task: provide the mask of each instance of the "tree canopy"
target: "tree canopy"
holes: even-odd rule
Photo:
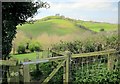
[[[16,29],[16,27],[18,24],[22,24],[26,22],[26,21],[29,17],[33,17],[34,14],[37,13],[37,9],[41,8],[45,7],[43,8],[50,7],[47,5],[50,5],[46,2],[3,2],[2,5],[2,56],[3,54],[2,59],[4,59],[5,60],[8,56],[9,52],[10,53],[12,46],[12,41],[15,36],[16,32],[17,27]]]
[[[16,32],[17,34],[16,30],[17,28],[15,27],[19,24],[21,24],[21,25],[26,22],[26,21],[29,17],[33,17],[34,14],[37,13],[37,9],[41,8],[45,7],[43,8],[50,7],[47,5],[50,5],[46,2],[3,2],[2,5],[2,59],[4,60],[9,59],[9,53],[11,52],[12,46],[12,40],[14,39]],[[3,72],[2,75],[2,79],[3,77],[2,82],[3,84],[7,84],[7,72]],[[2,69],[6,71],[10,68],[6,66],[3,66]]]

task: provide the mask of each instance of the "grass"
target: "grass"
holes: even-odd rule
[[[91,30],[96,32],[100,32],[100,29],[104,29],[106,31],[113,31],[118,29],[118,28],[117,24],[103,23],[98,22],[86,21],[81,21],[80,19],[77,23],[78,25],[82,25]]]
[[[43,21],[41,20],[37,21],[33,24],[25,24],[22,26],[17,26],[18,31],[23,31],[25,34],[35,36],[42,35],[40,34],[47,33],[49,35],[64,35],[78,32],[79,30],[79,33],[85,31],[84,29],[81,29],[78,27],[72,22],[67,20],[61,19],[51,19],[49,20]]]
[[[11,57],[16,59],[20,61],[24,61],[24,59],[34,60],[38,59],[36,58],[38,55],[38,53],[34,52],[32,53],[20,54],[12,55],[11,53]],[[48,56],[47,57],[48,53],[49,52],[45,51],[43,52],[39,52],[39,57],[40,59],[45,58],[49,57]]]
[[[36,21],[36,22],[33,23],[35,24],[29,24],[27,23],[22,26],[19,25],[17,26],[18,32],[20,31],[24,32],[27,36],[31,36],[30,35],[34,37],[41,35],[44,33],[47,33],[49,35],[63,35],[75,33],[79,33],[87,31],[87,30],[84,29],[77,26],[76,25],[76,24],[79,25],[85,26],[88,30],[92,30],[93,31],[98,32],[101,30],[99,29],[104,29],[106,31],[110,31],[117,30],[117,24],[104,23],[96,22],[89,21],[75,20],[72,21],[72,19],[64,18],[63,18],[59,16],[49,16],[47,17],[46,17]]]

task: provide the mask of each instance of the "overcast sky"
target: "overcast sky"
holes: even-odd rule
[[[43,8],[38,10],[38,14],[33,18],[35,19],[39,19],[44,17],[53,15],[57,14],[64,15],[64,16],[76,19],[85,20],[97,21],[102,22],[117,23],[118,23],[118,1],[120,0],[88,0],[90,1],[86,0],[41,0],[43,1],[47,1],[50,5],[51,7],[48,9]]]

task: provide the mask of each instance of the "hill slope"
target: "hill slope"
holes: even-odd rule
[[[18,30],[19,32],[19,30],[24,32],[25,34],[35,36],[42,35],[40,34],[47,33],[49,35],[60,35],[73,34],[77,34],[81,35],[80,34],[85,32],[86,31],[91,31],[98,32],[101,30],[99,29],[104,29],[106,31],[110,31],[117,30],[117,25],[115,24],[103,23],[88,21],[76,20],[68,18],[66,18],[62,16],[48,16],[50,17],[46,17],[34,22],[34,24],[27,24],[27,23],[22,26],[17,26]]]
[[[87,21],[83,21],[79,20],[78,22],[77,20],[77,25],[81,25],[84,26],[89,29],[96,32],[100,32],[101,29],[104,29],[104,31],[113,31],[118,29],[117,24],[104,23],[98,22]]]
[[[65,19],[60,19],[56,18],[48,19],[48,17],[46,21],[44,17],[44,19],[41,19],[35,22],[33,23],[35,24],[24,24],[23,26],[19,26],[17,27],[19,32],[19,30],[20,30],[27,34],[32,34],[33,36],[37,36],[43,34],[43,33],[47,33],[49,35],[54,35],[52,34],[59,35],[63,35],[75,33],[81,33],[87,30],[80,28],[79,27],[75,25],[75,23]]]

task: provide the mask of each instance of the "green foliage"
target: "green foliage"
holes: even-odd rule
[[[52,46],[52,50],[57,51],[63,51],[68,50],[73,53],[75,54],[85,52],[83,53],[88,52],[94,52],[95,51],[95,47],[97,46],[93,45],[94,43],[90,41],[87,41],[83,43],[82,41],[74,41],[72,42],[62,42],[59,44],[54,45]]]
[[[46,78],[47,76],[48,78],[48,75],[52,72],[55,67],[56,69],[57,63],[53,62],[49,62],[47,63],[43,63],[39,64],[39,71],[37,71],[34,67],[31,73],[32,80],[41,80],[42,78],[42,80]],[[49,84],[57,84],[55,83],[59,84],[63,83],[63,70],[62,66],[59,70],[53,77],[49,82]]]
[[[29,50],[32,52],[34,52],[34,44],[32,42],[29,46]]]
[[[84,52],[94,52],[95,51],[95,47],[96,47],[93,43],[95,42],[88,41],[83,44],[83,48],[85,49]]]
[[[2,16],[2,28],[3,26],[2,31],[2,45],[3,43],[2,50],[2,55],[4,56],[2,56],[4,60],[6,59],[11,50],[12,46],[12,41],[15,36],[16,32],[16,28],[17,30],[16,26],[19,24],[24,24],[22,23],[26,22],[27,18],[31,17],[36,13],[38,8],[43,7],[39,5],[41,4],[40,3],[24,2],[20,3],[22,2],[18,3],[20,2],[11,2],[7,3],[3,2],[2,5],[2,11],[3,9]],[[43,2],[42,4],[44,4]]]
[[[37,69],[33,70],[34,71],[30,73],[32,78],[32,80],[40,80],[40,79],[42,76],[42,72],[39,70],[35,70]]]
[[[90,52],[99,51],[107,49],[111,49],[112,48],[117,49],[119,44],[118,41],[118,36],[117,35],[113,35],[108,37],[107,36],[101,37],[100,40],[104,40],[105,42],[104,43],[98,40],[95,40],[91,38],[92,39],[87,39],[84,41],[80,41],[66,42],[61,41],[59,44],[52,45],[52,46],[51,50],[59,52],[60,51],[66,51],[67,50],[75,54],[80,53],[85,53]]]
[[[9,53],[11,52],[12,46],[12,41],[15,36],[16,32],[16,28],[17,30],[16,26],[19,24],[22,24],[26,22],[26,21],[29,17],[33,17],[33,16],[37,11],[38,8],[45,7],[45,8],[47,7],[46,4],[48,3],[44,2],[46,3],[40,2],[41,3],[25,2],[7,2],[9,3],[3,2],[2,5],[2,59],[5,60],[8,58],[9,58]],[[3,72],[2,77],[3,78],[5,78],[2,81],[3,84],[7,84],[7,72]],[[1,68],[4,70],[7,71],[8,69],[9,68],[5,66]]]
[[[29,45],[29,50],[32,52],[37,51],[41,51],[41,47],[39,43],[37,42],[31,42]]]
[[[80,53],[81,51],[82,46],[82,42],[78,41],[70,42],[65,42],[61,41],[60,44],[53,45],[52,48],[53,51],[59,51],[57,52],[61,51],[65,51],[68,50],[73,53]]]
[[[97,69],[98,66],[99,65],[93,64],[95,65],[89,65],[89,67],[93,66],[95,66],[96,68],[96,69],[92,69],[88,68],[88,71],[87,69],[83,67],[83,71],[81,68],[77,69],[76,68],[75,76],[74,74],[75,80],[74,82],[75,84],[84,83],[82,82],[87,83],[98,83],[99,81],[100,84],[105,83],[109,84],[109,83],[113,82],[111,83],[119,83],[120,82],[119,78],[120,79],[119,71],[115,70],[114,71],[110,71],[106,68],[105,67],[104,63],[103,65],[102,63],[101,69]]]
[[[29,50],[32,52],[37,51],[41,51],[42,50],[41,45],[37,42],[33,41],[27,44],[30,44],[28,45],[27,45]],[[26,50],[25,43],[20,43],[20,46],[19,44],[17,50],[18,54],[22,54],[25,53]]]
[[[39,71],[37,71],[34,67],[31,73],[32,79],[35,80],[39,80],[37,79],[41,80],[39,79],[44,79],[52,72],[55,67],[56,69],[57,64],[54,62],[50,62],[46,63],[43,63],[39,64]],[[41,72],[39,73],[36,72]],[[59,79],[59,78],[58,77],[58,79]],[[56,81],[57,81],[57,80],[56,79]],[[51,82],[52,82],[52,81],[51,80]]]
[[[58,71],[49,82],[49,84],[57,84],[55,83],[59,84],[62,84],[63,82],[63,67],[61,67]]]
[[[99,30],[101,31],[106,31],[103,29],[103,28]]]
[[[24,54],[25,52],[25,45],[24,44],[20,44],[17,49],[18,54]]]
[[[119,41],[118,40],[118,36],[117,35],[113,35],[110,37],[106,37],[106,44],[110,46],[108,47],[115,48],[115,50],[118,46]]]
[[[79,65],[79,68],[75,69],[74,67],[72,73],[73,73],[72,78],[72,82],[73,84],[86,83],[97,83],[99,82],[100,84],[107,83],[107,84],[112,82],[113,83],[118,83],[120,82],[119,78],[120,80],[120,71],[116,69],[117,70],[112,71],[108,71],[107,67],[104,62],[104,65],[103,63],[99,64],[95,62],[96,63],[88,65],[88,68],[85,67],[87,66],[83,66],[83,70]],[[78,53],[85,52],[83,53],[98,51],[106,49],[114,48],[115,50],[118,46],[116,45],[118,45],[117,41],[118,37],[115,35],[114,35],[107,37],[107,36],[100,38],[106,41],[104,42],[106,43],[102,43],[98,41],[100,40],[95,41],[92,39],[85,40],[84,42],[82,41],[65,42],[63,42],[62,40],[60,44],[57,44],[52,46],[52,50],[55,51],[59,52],[60,51],[64,51],[68,50],[73,53],[75,54]],[[62,74],[60,74],[56,76],[58,76],[58,77]],[[98,69],[98,65],[100,65],[100,66]],[[94,68],[90,68],[92,67],[94,66]],[[101,62],[103,61],[102,59]],[[78,64],[80,64],[79,62]],[[60,81],[60,78],[59,79]]]

